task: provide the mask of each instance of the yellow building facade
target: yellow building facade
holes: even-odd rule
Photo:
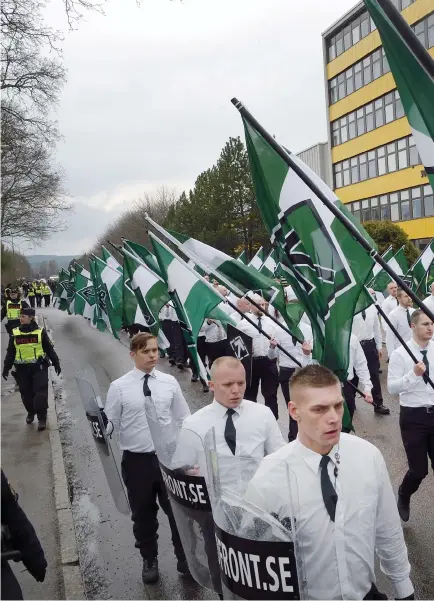
[[[329,144],[331,155],[331,179],[336,194],[361,221],[374,220],[390,220],[399,224],[419,248],[423,249],[434,234],[434,196],[416,148],[378,33],[364,5],[361,1],[323,34],[323,40]],[[434,57],[434,0],[392,0],[429,53]]]

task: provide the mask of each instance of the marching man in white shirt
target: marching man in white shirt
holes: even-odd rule
[[[375,553],[379,556],[381,568],[391,581],[396,599],[414,599],[414,594],[406,546],[393,491],[383,456],[377,448],[367,441],[351,434],[341,434],[343,402],[340,381],[331,371],[321,365],[308,365],[294,374],[290,383],[290,415],[298,422],[299,430],[297,439],[263,460],[246,491],[246,499],[266,512],[275,515],[283,525],[292,513],[297,525],[297,542],[303,564],[309,599],[387,599],[375,587]],[[298,501],[290,507],[292,492],[283,483],[287,482],[290,471],[289,483],[296,477]]]
[[[248,317],[257,324],[259,330],[243,318],[237,326],[238,329],[248,335],[253,339],[253,355],[251,384],[246,388],[245,398],[256,403],[260,382],[261,384],[261,391],[265,401],[265,405],[269,407],[277,420],[278,416],[277,391],[278,389],[278,373],[276,360],[270,359],[268,355],[270,347],[270,342],[268,338],[259,332],[263,331],[274,338],[276,333],[276,327],[272,320],[256,307],[252,305]],[[265,310],[267,303],[264,298],[257,294],[253,294],[251,298]]]
[[[424,299],[424,303],[433,313],[434,311],[434,282],[433,282],[430,287],[431,291],[431,294]]]
[[[397,296],[399,304],[388,316],[391,323],[404,340],[406,342],[412,338],[412,332],[410,322],[411,315],[414,310],[411,306],[412,305],[412,301],[405,291],[398,287]],[[402,346],[398,339],[393,333],[390,328],[387,329],[386,344],[389,358],[389,362],[393,351]]]
[[[364,394],[364,401],[372,405],[373,401],[371,392],[372,386],[367,361],[362,346],[355,335],[351,334],[350,338],[349,353],[348,380],[343,385],[343,394],[352,420],[356,406],[355,400],[356,390],[350,383],[350,380],[354,386],[359,386]],[[354,379],[354,372],[356,376]]]
[[[434,372],[434,343],[432,339],[434,330],[433,323],[421,310],[415,310],[411,317],[412,338],[407,345],[419,361],[416,365],[402,346],[393,352],[389,362],[388,379],[388,389],[391,394],[399,394],[400,406],[400,422],[401,434],[408,461],[408,470],[398,491],[398,510],[403,521],[408,521],[410,513],[410,499],[412,494],[416,492],[422,481],[428,473],[428,456],[434,471],[434,390],[424,379],[428,374],[433,380]]]
[[[370,379],[372,383],[372,393],[374,412],[378,414],[386,415],[390,414],[390,410],[383,404],[383,399],[380,380],[380,360],[382,357],[382,338],[379,319],[377,311],[374,305],[371,306],[354,316],[353,320],[352,331],[359,341],[365,355],[369,371]],[[375,297],[375,293],[373,289],[369,289],[370,294]]]
[[[155,369],[159,354],[157,340],[151,333],[138,333],[131,339],[130,354],[135,364],[134,368],[122,377],[112,383],[108,391],[105,412],[108,421],[107,434],[111,433],[113,429],[119,432],[120,447],[123,452],[122,463],[122,475],[127,491],[132,512],[133,530],[136,542],[143,559],[142,580],[146,583],[155,582],[158,578],[157,539],[158,521],[157,517],[158,509],[157,500],[169,520],[177,563],[177,570],[184,575],[189,573],[184,552],[165,487],[149,429],[145,411],[145,392],[151,392],[159,418],[166,421],[173,421],[180,426],[186,417],[191,414],[176,378]]]

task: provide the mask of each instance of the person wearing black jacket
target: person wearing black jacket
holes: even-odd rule
[[[28,303],[20,299],[20,294],[18,288],[12,288],[10,291],[8,296],[5,296],[1,309],[1,322],[6,316],[7,318],[6,329],[10,336],[12,335],[12,330],[20,325],[20,313],[23,308],[27,308],[29,307]]]
[[[39,582],[43,582],[46,574],[47,562],[39,540],[31,523],[18,503],[18,495],[12,490],[2,469],[1,474],[1,516],[2,536],[1,543],[2,547],[1,574],[1,598],[13,600],[23,599],[22,590],[9,564],[7,557],[16,554],[33,577]]]
[[[57,374],[61,374],[60,362],[46,331],[38,325],[34,319],[35,313],[34,308],[24,308],[20,318],[21,325],[12,332],[3,367],[3,377],[6,381],[10,370],[15,363],[16,378],[24,405],[27,411],[26,423],[32,424],[36,413],[38,418],[38,430],[45,430],[48,405],[48,366],[52,363]]]

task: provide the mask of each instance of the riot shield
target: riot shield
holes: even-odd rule
[[[220,572],[217,557],[217,552],[213,518],[205,479],[206,469],[205,453],[202,440],[195,432],[177,426],[174,422],[160,419],[151,397],[145,397],[145,405],[148,424],[160,467],[191,574],[198,584],[217,593],[221,592]]]
[[[298,496],[295,478],[291,473],[286,462],[264,458],[248,482],[247,474],[252,473],[254,467],[250,458],[236,456],[232,458],[237,474],[244,474],[242,484],[227,477],[223,470],[224,463],[216,450],[211,437],[207,436],[205,444],[209,474],[208,482],[215,526],[218,558],[224,599],[265,599],[282,600],[305,598],[304,589],[303,564],[298,544],[294,507],[298,506]],[[281,494],[270,494],[264,482],[274,479]]]
[[[99,390],[95,375],[92,370],[86,369],[76,374],[76,381],[81,399],[92,434],[105,474],[115,505],[118,511],[126,515],[130,515],[130,508],[121,475],[121,458],[120,451],[113,434],[107,436],[103,416],[103,407]]]

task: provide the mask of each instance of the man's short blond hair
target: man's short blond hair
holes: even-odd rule
[[[232,356],[223,356],[216,359],[213,363],[211,369],[210,375],[212,381],[216,374],[221,368],[225,367],[234,368],[241,367],[244,369],[242,362],[236,358]]]
[[[289,382],[290,391],[292,391],[296,388],[322,388],[334,386],[341,383],[338,378],[330,369],[318,364],[311,364],[295,371]]]

